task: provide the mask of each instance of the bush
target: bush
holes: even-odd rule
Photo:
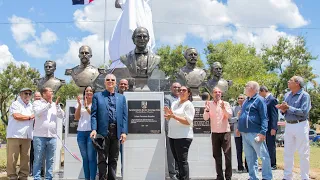
[[[318,142],[310,142],[310,146],[316,147],[320,147],[320,141],[316,141]]]

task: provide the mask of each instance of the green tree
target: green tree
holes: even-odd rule
[[[209,42],[206,47],[205,52],[207,59],[207,63],[209,66],[215,62],[220,62],[223,67],[223,78],[227,80],[232,80],[233,84],[229,89],[227,94],[224,95],[224,99],[228,100],[232,99],[236,97],[244,91],[245,84],[249,81],[257,81],[260,85],[264,85],[268,87],[272,90],[276,83],[278,79],[275,73],[268,72],[266,67],[262,59],[256,53],[255,47],[246,45],[241,43],[234,43],[231,41],[227,41],[216,44]]]
[[[276,84],[276,90],[274,95],[277,97],[282,94],[287,87],[287,82],[291,77],[295,75],[299,75],[303,77],[306,82],[311,82],[318,76],[312,73],[312,68],[309,64],[311,60],[318,58],[314,56],[308,50],[306,45],[306,41],[304,37],[298,36],[292,41],[285,37],[280,37],[276,44],[271,47],[266,47],[262,48],[261,56],[269,72],[276,72],[281,80]]]
[[[79,94],[79,88],[72,79],[69,83],[67,83],[59,89],[55,96],[57,97],[60,96],[60,101],[65,107],[66,103],[66,100],[71,99],[76,99],[76,98]]]
[[[27,87],[36,90],[36,86],[32,83],[34,78],[39,78],[41,74],[37,71],[39,70],[34,69],[22,64],[23,65],[17,65],[13,63],[10,63],[0,74],[0,103],[1,119],[4,124],[7,125],[8,121],[8,111],[10,106],[12,102],[19,94],[20,89]]]
[[[310,122],[311,122],[311,126],[313,126],[320,123],[320,115],[319,117],[320,111],[320,86],[316,86],[315,88],[311,89],[308,90],[309,96],[310,94],[311,104],[312,107],[309,114]]]
[[[157,53],[161,58],[159,65],[161,70],[166,74],[166,76],[172,79],[174,78],[174,74],[176,73],[178,69],[186,65],[186,61],[183,54],[184,52],[188,47],[186,46],[179,45],[172,48],[169,46],[163,46],[158,49],[157,48]],[[203,69],[204,65],[202,61],[199,56],[197,63],[198,68],[199,67]]]

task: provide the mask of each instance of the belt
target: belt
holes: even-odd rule
[[[286,121],[286,123],[292,124],[296,124],[307,120],[305,119],[303,120],[296,120]]]

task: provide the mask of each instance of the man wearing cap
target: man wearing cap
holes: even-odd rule
[[[27,180],[29,173],[30,145],[31,145],[34,116],[32,109],[32,105],[30,101],[32,94],[32,90],[29,88],[24,88],[20,90],[20,94],[16,101],[12,103],[9,109],[9,119],[7,129],[7,175],[8,179],[16,180],[19,179],[23,180]],[[16,166],[20,154],[20,168],[17,174]]]

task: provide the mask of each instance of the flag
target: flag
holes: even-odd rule
[[[94,1],[95,0],[72,0],[72,4],[75,5],[80,5],[78,4],[82,5],[80,4],[84,5],[82,4],[88,4]]]

